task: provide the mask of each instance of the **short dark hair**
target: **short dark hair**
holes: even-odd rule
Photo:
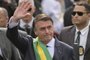
[[[80,6],[84,6],[87,12],[90,13],[90,5],[86,3],[77,3],[73,5],[74,9],[76,5]]]
[[[35,18],[33,22],[33,30],[35,28],[35,24],[39,21],[51,21],[53,25],[53,21],[51,17],[47,15],[42,13],[43,14],[38,14]]]
[[[81,1],[79,0],[73,0],[76,2]]]

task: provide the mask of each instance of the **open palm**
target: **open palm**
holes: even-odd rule
[[[27,1],[24,1],[20,4],[19,5],[16,9],[13,16],[14,16],[15,19],[18,20],[26,16],[26,15],[30,15],[31,14],[27,11],[31,8],[31,3]]]

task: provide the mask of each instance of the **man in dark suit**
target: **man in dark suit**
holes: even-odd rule
[[[32,33],[32,29],[34,28],[32,27],[33,21],[34,20],[34,17],[32,15],[27,15],[27,16],[25,16],[24,18],[20,19],[19,24],[18,24],[18,29],[27,32],[27,34],[33,36],[34,37],[34,34],[31,34]],[[33,8],[30,9],[30,8],[28,12],[31,12],[32,11],[32,14],[34,13],[35,10],[34,0],[29,0],[29,2],[31,2],[33,4]],[[19,0],[19,2],[17,2],[20,4],[23,0]],[[32,19],[32,20],[31,20]],[[31,20],[31,21],[30,20]]]
[[[69,26],[73,25],[72,20],[72,19],[71,15],[73,10],[73,6],[76,2],[77,3],[81,1],[85,3],[88,3],[87,0],[74,0],[73,4],[69,7],[67,8],[64,14],[64,18],[63,16],[64,22],[64,26],[67,27],[65,26]],[[67,4],[67,3],[66,2],[66,4]]]
[[[31,13],[28,13],[28,9],[30,9],[31,5],[28,1],[23,1],[17,8],[14,13],[14,14],[11,18],[9,22],[7,33],[7,36],[14,45],[15,43],[16,48],[17,46],[18,48],[23,54],[25,58],[24,60],[46,60],[44,59],[49,60],[74,60],[73,48],[70,46],[60,41],[58,41],[58,39],[53,37],[54,35],[54,31],[53,22],[51,18],[45,14],[40,14],[35,17],[34,24],[34,31],[37,36],[37,38],[33,40],[33,38],[29,36],[25,37],[20,36],[18,33],[17,29],[18,21],[22,18]],[[47,44],[47,48],[46,46]]]
[[[75,54],[77,52],[76,47],[75,49],[76,45],[75,47],[77,40],[77,36],[78,36],[77,32],[80,31],[81,33],[78,39],[78,44],[77,42],[78,46],[76,46],[79,48],[79,53],[76,54],[77,57],[78,57],[80,58],[76,60],[90,60],[90,27],[89,23],[90,15],[90,6],[87,4],[79,2],[80,3],[77,3],[74,7],[72,14],[72,23],[75,25],[67,27],[65,29],[64,28],[60,34],[59,39],[64,42],[74,47],[75,51]]]

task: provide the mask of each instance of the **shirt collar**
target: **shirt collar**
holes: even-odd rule
[[[22,28],[26,28],[24,27],[26,24],[27,23],[23,22],[22,18],[20,21],[20,27]],[[33,19],[29,22],[31,23],[28,23],[29,26],[32,27],[32,24],[34,19]]]
[[[86,27],[81,30],[80,31],[83,36],[89,29],[89,25],[86,26]],[[79,31],[76,27],[76,33]]]
[[[52,47],[54,47],[55,39],[53,37],[52,39],[47,45],[47,46]]]

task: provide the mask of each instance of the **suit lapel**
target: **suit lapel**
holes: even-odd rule
[[[54,53],[54,55],[53,60],[62,60],[63,53],[62,55],[63,52],[62,47],[61,45],[60,47],[60,44],[58,40],[56,38],[55,41],[55,45],[54,50],[55,48]]]
[[[71,30],[68,34],[69,35],[70,35],[68,39],[69,41],[69,45],[71,45],[74,49],[75,53],[74,53],[76,57],[75,59],[78,60],[78,54],[77,56],[78,52],[78,45],[76,45],[74,44],[75,34],[76,29],[74,25]]]
[[[68,36],[67,34],[68,37],[69,45],[72,45],[73,47],[75,35],[75,30],[76,32],[74,25],[69,33],[68,31]]]
[[[89,30],[87,40],[86,47],[85,54],[87,52],[90,47],[90,27],[89,25]]]

